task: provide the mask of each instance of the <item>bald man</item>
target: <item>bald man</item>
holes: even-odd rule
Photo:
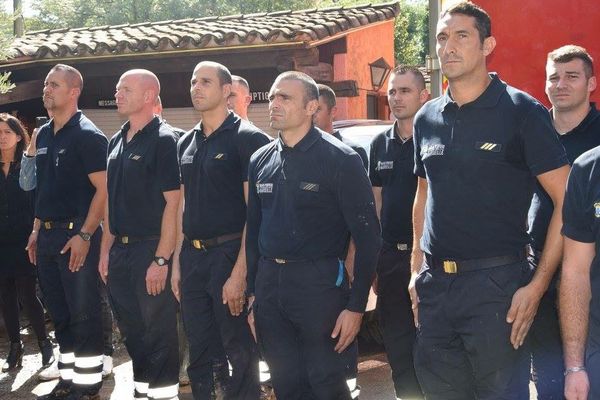
[[[176,328],[176,303],[171,291],[168,277],[175,243],[177,210],[179,199],[179,172],[177,160],[177,139],[171,128],[152,112],[161,88],[157,76],[146,70],[130,70],[121,76],[116,87],[115,97],[119,113],[128,117],[128,120],[109,142],[107,172],[108,198],[99,269],[102,278],[107,281],[109,293],[117,321],[133,363],[135,399],[178,399],[178,340]]]

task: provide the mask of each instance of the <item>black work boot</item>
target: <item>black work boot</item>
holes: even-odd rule
[[[51,342],[48,338],[44,340],[38,341],[39,346],[42,357],[42,363],[43,367],[46,367],[52,364],[55,360],[53,351],[53,347]]]
[[[37,400],[62,400],[67,398],[71,393],[71,388],[72,382],[60,379],[58,383],[54,388],[49,394],[37,397]]]
[[[23,344],[20,340],[19,342],[11,342],[10,347],[9,353],[7,357],[5,362],[2,367],[2,372],[5,372],[19,368],[22,366],[23,349]]]

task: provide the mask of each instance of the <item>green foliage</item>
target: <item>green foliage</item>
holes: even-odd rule
[[[400,15],[397,17],[394,41],[397,62],[401,64],[412,65],[423,65],[425,62],[425,57],[428,52],[428,5],[424,2],[409,2],[405,0],[400,0]]]
[[[6,51],[9,47],[12,40],[13,20],[12,14],[0,10],[0,60],[6,59],[8,56]],[[10,80],[10,72],[0,73],[0,95],[10,92],[15,86]]]

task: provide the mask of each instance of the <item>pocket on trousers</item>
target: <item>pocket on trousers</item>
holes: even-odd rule
[[[487,278],[490,289],[501,295],[508,297],[512,297],[517,290],[522,286],[527,283],[528,268],[522,264],[528,265],[527,261],[518,264],[514,264],[493,268],[488,271]]]

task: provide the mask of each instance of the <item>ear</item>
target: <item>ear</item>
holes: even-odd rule
[[[310,100],[307,104],[305,108],[307,112],[307,115],[313,116],[318,110],[319,105],[318,100]]]
[[[250,105],[252,101],[252,97],[250,95],[246,95],[248,96],[245,96],[245,105],[248,106]]]
[[[337,113],[337,106],[333,106],[330,111],[332,121],[333,120],[335,120]]]
[[[495,37],[491,36],[485,39],[484,38],[483,46],[483,50],[484,54],[486,57],[492,53],[496,46],[496,42]]]
[[[228,99],[231,93],[232,84],[224,84],[222,87],[222,92],[225,99]]]
[[[430,95],[427,89],[423,89],[420,93],[419,96],[419,100],[421,104],[423,104],[429,100]]]
[[[595,90],[597,86],[597,81],[595,76],[593,76],[588,79],[588,91],[591,92]]]

